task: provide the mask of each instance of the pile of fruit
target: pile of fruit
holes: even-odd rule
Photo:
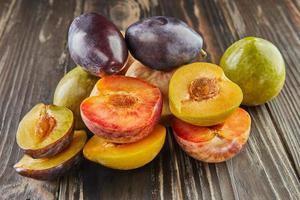
[[[53,105],[38,104],[31,109],[20,122],[16,136],[19,147],[24,151],[25,155],[14,167],[19,174],[38,179],[53,179],[63,174],[80,161],[83,155],[86,159],[114,169],[132,169],[140,167],[150,162],[157,156],[164,144],[166,136],[166,127],[158,124],[171,125],[175,139],[187,154],[198,160],[215,163],[230,159],[238,153],[248,140],[251,124],[251,118],[245,110],[239,108],[240,104],[251,105],[260,105],[277,96],[283,86],[285,78],[285,68],[283,59],[277,48],[269,42],[260,38],[248,37],[235,43],[227,49],[222,58],[219,66],[211,63],[199,62],[201,55],[206,55],[202,49],[203,41],[202,37],[185,23],[173,17],[156,16],[141,20],[129,26],[125,34],[120,32],[114,24],[101,15],[94,13],[88,13],[75,18],[69,28],[68,41],[70,55],[78,66],[64,76],[59,83],[54,94]],[[87,142],[86,128],[94,134]]]

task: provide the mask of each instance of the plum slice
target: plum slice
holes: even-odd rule
[[[159,121],[162,109],[162,96],[159,88],[139,79],[135,78],[116,75],[105,77],[99,80],[92,91],[91,96],[83,101],[80,108],[82,118],[87,127],[95,134],[115,143],[123,143],[134,142],[148,135],[153,129],[155,125]]]
[[[192,157],[198,160],[211,163],[223,162],[233,157],[238,154],[247,141],[249,136],[251,125],[251,119],[249,114],[244,110],[239,108],[223,122],[225,123],[217,125],[208,127],[204,127],[192,125],[185,122],[175,117],[172,119],[172,123],[173,133],[178,143],[185,152]]]
[[[82,150],[86,142],[87,136],[85,131],[79,130],[81,131],[75,131],[72,141],[68,148],[56,155],[52,157],[35,159],[27,155],[24,155],[19,162],[14,165],[15,170],[22,176],[30,177],[35,179],[44,180],[49,180],[54,179],[64,174],[80,161],[82,158]]]
[[[160,151],[163,146],[165,140],[166,134],[166,128],[158,124],[150,134],[146,137],[136,142],[127,144],[117,144],[109,142],[103,138],[96,136],[94,136],[88,141],[83,150],[84,157],[87,159],[111,168],[125,170],[134,169],[145,165],[153,160]]]
[[[47,105],[40,103],[35,106],[24,116],[19,125],[16,136],[17,143],[24,153],[34,158],[50,157],[62,151],[70,144],[73,134],[73,126],[74,120],[72,111],[67,108],[59,106],[51,105]]]
[[[218,66],[210,63],[196,62],[179,68],[173,75],[170,81],[169,88],[169,104],[171,112],[178,118],[188,123],[200,126],[212,126],[221,123],[238,108],[242,101],[243,94],[239,86],[228,79],[224,74],[223,70]]]

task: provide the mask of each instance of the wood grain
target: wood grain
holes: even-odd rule
[[[0,42],[0,53],[1,57],[0,66],[0,87],[1,93],[0,100],[1,104],[0,108],[1,124],[0,156],[1,160],[0,165],[0,199],[56,199],[59,188],[58,180],[51,182],[42,182],[27,178],[22,177],[17,175],[12,167],[22,154],[17,146],[15,142],[15,135],[18,123],[23,115],[35,104],[42,101],[48,103],[52,102],[52,95],[58,81],[65,71],[64,63],[59,63],[64,56],[66,41],[66,35],[69,23],[74,16],[75,7],[69,5],[69,3],[64,1],[34,1],[26,0],[24,1],[1,1],[1,5],[6,5],[4,10],[9,17],[0,18],[2,19],[8,18]]]
[[[181,0],[174,1],[160,0],[113,0],[109,1],[99,0],[90,0],[62,1],[56,0],[42,1],[20,0],[0,0],[0,131],[0,199],[167,199],[300,199],[300,134],[300,70],[298,66],[300,61],[300,3],[296,0],[234,1],[226,0],[205,1]],[[74,17],[89,11],[98,12],[109,18],[123,31],[131,23],[148,16],[161,15],[173,16],[183,20],[204,36],[205,48],[210,55],[205,60],[218,63],[222,53],[233,42],[250,34],[268,39],[280,49],[286,61],[287,75],[284,89],[276,99],[262,106],[245,108],[250,112],[252,119],[252,130],[248,144],[238,156],[227,162],[216,164],[208,164],[197,161],[187,156],[179,147],[173,138],[171,129],[169,128],[166,144],[157,158],[149,164],[139,169],[128,171],[112,170],[84,160],[79,169],[74,169],[67,175],[54,182],[42,182],[18,176],[11,167],[22,155],[15,142],[15,134],[19,120],[34,104],[41,102],[50,103],[56,85],[61,76],[75,66],[66,47],[68,26]]]

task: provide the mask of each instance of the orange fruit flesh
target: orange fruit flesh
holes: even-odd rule
[[[117,130],[121,132],[125,131],[129,131],[138,127],[143,127],[150,123],[157,114],[157,110],[162,100],[161,94],[158,88],[151,85],[141,80],[133,78],[121,76],[108,76],[110,77],[105,77],[99,80],[95,87],[90,97],[83,101],[81,105],[81,112],[90,119],[89,120],[97,124],[100,124],[109,130]]]
[[[156,125],[153,131],[149,135],[142,139],[138,141],[133,143],[121,144],[117,144],[111,143],[106,140],[102,138],[97,136],[93,136],[87,143],[84,148],[83,152],[85,157],[90,160],[111,168],[117,169],[121,169],[125,170],[138,168],[152,161],[159,152],[163,146],[165,140],[166,134],[166,128],[160,125]]]
[[[241,108],[239,108],[231,115],[221,124],[208,127],[204,127],[192,125],[178,119],[173,119],[172,126],[177,136],[185,140],[196,143],[207,142],[215,138],[216,137],[223,138],[228,140],[243,139],[248,135],[247,132],[249,131],[251,124],[251,119],[249,115],[246,111]]]

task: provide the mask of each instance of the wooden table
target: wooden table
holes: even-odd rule
[[[115,199],[144,199],[242,199],[258,200],[263,199],[300,199],[300,76],[300,0],[204,0],[194,1],[142,0],[138,1],[128,0],[48,0],[0,0],[0,150],[0,199]],[[174,141],[170,131],[162,152],[153,162],[139,169],[130,171],[120,171],[112,170],[84,160],[79,170],[74,170],[66,176],[51,182],[38,181],[17,175],[12,167],[22,155],[15,141],[15,135],[19,121],[32,106],[39,102],[51,103],[56,85],[61,77],[74,66],[67,49],[67,31],[70,23],[75,16],[87,11],[96,11],[108,17],[121,29],[125,29],[129,24],[147,16],[160,15],[175,16],[185,21],[203,35],[205,42],[205,49],[209,52],[208,61],[218,63],[221,55],[229,45],[240,38],[247,36],[258,36],[272,41],[281,51],[286,61],[287,75],[284,89],[276,99],[262,106],[245,108],[250,112],[253,121],[250,139],[244,150],[236,157],[226,162],[218,164],[208,164],[196,161],[185,154]]]

